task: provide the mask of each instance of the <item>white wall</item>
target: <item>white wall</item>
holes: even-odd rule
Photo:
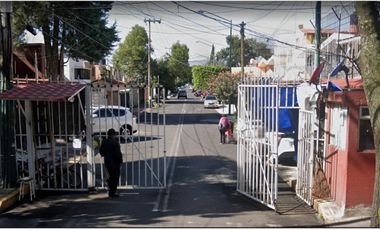
[[[64,65],[64,75],[66,80],[69,81],[75,81],[86,82],[90,82],[90,80],[82,80],[84,79],[79,80],[75,79],[74,76],[74,69],[78,68],[83,69],[89,69],[91,72],[91,69],[87,68],[86,67],[85,63],[89,63],[88,62],[84,60],[78,59],[78,61],[74,60],[75,59],[70,58],[68,62]]]
[[[307,57],[309,52],[305,49],[300,49],[295,46],[304,47],[310,49],[312,48],[312,45],[308,44],[305,38],[303,33],[298,29],[294,34],[288,34],[279,36],[279,41],[283,41],[291,45],[279,43],[274,43],[274,75],[278,76],[282,76],[282,79],[286,80],[298,80],[307,78],[308,74],[307,73]]]

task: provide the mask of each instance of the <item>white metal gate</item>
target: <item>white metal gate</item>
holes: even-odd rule
[[[294,85],[290,86],[267,78],[257,78],[244,79],[242,83],[238,88],[238,108],[237,121],[238,119],[237,136],[238,141],[237,150],[237,190],[241,193],[276,210],[278,175],[277,171],[279,151],[279,145],[281,141],[279,130],[279,117],[280,109],[293,108],[299,108],[296,104],[296,97]]]
[[[316,124],[316,115],[313,111],[303,110],[299,110],[299,121],[298,144],[297,167],[297,177],[296,192],[299,197],[304,200],[307,204],[312,205],[312,189],[313,179],[314,159],[314,155],[316,144],[316,137],[318,137],[318,127]]]
[[[145,98],[146,93],[144,88],[129,88],[122,84],[96,83],[92,83],[92,102],[91,111],[93,144],[92,159],[93,157],[92,172],[93,170],[91,181],[88,186],[92,187],[103,188],[107,187],[107,172],[104,165],[104,160],[99,153],[100,142],[106,137],[106,133],[108,129],[113,128],[118,132],[119,141],[121,148],[123,160],[118,188],[132,188],[136,189],[147,188],[164,188],[166,185],[166,172],[165,111],[165,101],[163,95],[165,95],[165,90],[161,88],[156,95],[154,101],[148,102]]]
[[[107,175],[104,165],[104,161],[99,152],[100,143],[106,136],[108,129],[113,128],[119,133],[119,140],[123,157],[119,188],[162,188],[166,186],[165,99],[165,89],[156,87],[156,97],[148,103],[145,99],[146,91],[142,88],[129,88],[121,82],[109,81],[97,81],[88,86],[79,84],[63,83],[28,84],[18,87],[2,96],[2,99],[17,101],[16,106],[15,146],[18,172],[18,177],[32,176],[39,190],[65,190],[84,191],[94,187],[101,188],[106,187]],[[28,95],[38,95],[39,97],[35,99]]]

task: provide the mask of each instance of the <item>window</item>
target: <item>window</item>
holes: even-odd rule
[[[347,131],[347,108],[343,108],[339,106],[335,105],[332,109],[331,111],[330,128],[330,145],[334,145],[340,149],[344,150],[346,145]]]
[[[368,107],[360,107],[360,111],[359,130],[359,151],[367,150],[371,150],[375,148],[374,143],[373,131],[371,126],[370,119],[369,111]]]
[[[118,117],[123,116],[125,116],[126,111],[123,109],[113,109],[113,112],[114,116]]]
[[[112,115],[110,111],[108,110],[110,109],[99,109],[95,111],[94,114],[98,115],[96,116],[99,117],[112,117]]]
[[[86,79],[90,80],[90,70],[86,69],[74,69],[74,79]]]

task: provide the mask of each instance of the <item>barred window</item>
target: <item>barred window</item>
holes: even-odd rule
[[[367,106],[362,106],[364,107],[360,107],[360,111],[359,128],[359,151],[368,150],[372,150],[375,148],[374,143],[373,131],[371,125],[370,119],[369,110]]]

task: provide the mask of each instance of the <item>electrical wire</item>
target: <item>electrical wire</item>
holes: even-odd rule
[[[221,35],[225,36],[225,34],[220,33],[209,27],[205,26],[204,25],[194,21],[185,17],[174,13],[170,11],[165,8],[163,8],[157,4],[156,3],[152,3],[154,4],[160,8],[162,8],[162,9],[167,11],[168,12],[177,16],[181,18],[191,22],[197,25],[207,29],[211,31],[213,31],[218,34]]]
[[[243,7],[236,6],[236,4],[230,5],[223,5],[219,3],[209,2],[195,2],[197,3],[212,6],[222,7],[232,9],[252,10],[263,11],[272,11],[275,9],[271,8],[267,8],[251,7],[247,6]],[[294,9],[290,8],[276,9],[277,11],[281,11],[298,10],[311,10],[315,8],[313,7],[299,7],[301,8]]]

